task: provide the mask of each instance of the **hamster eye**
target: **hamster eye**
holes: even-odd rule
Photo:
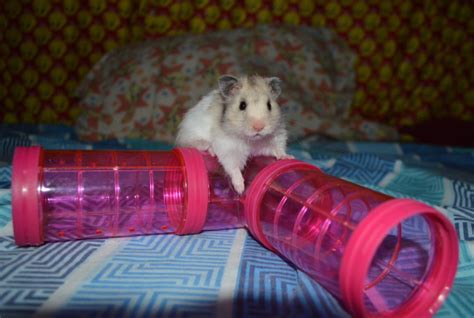
[[[270,102],[271,101],[267,101],[267,107],[270,112],[272,110],[272,106]]]
[[[239,109],[242,111],[246,109],[247,105],[248,104],[244,101],[241,101],[240,106],[239,104]]]

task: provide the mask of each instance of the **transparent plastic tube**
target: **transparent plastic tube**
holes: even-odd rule
[[[430,206],[413,200],[394,198],[325,174],[312,165],[296,160],[276,160],[266,157],[251,158],[245,170],[246,192],[241,198],[233,190],[228,178],[216,159],[192,149],[178,149],[168,152],[142,151],[47,151],[37,147],[27,148],[17,148],[13,162],[12,201],[14,234],[17,245],[37,245],[47,242],[89,238],[168,233],[185,234],[197,233],[204,230],[214,230],[246,226],[255,238],[268,248],[276,252],[307,273],[343,303],[350,313],[358,317],[430,317],[438,310],[450,291],[457,268],[458,256],[457,234],[449,220]]]
[[[254,236],[266,247],[278,253],[312,277],[343,303],[347,309],[357,317],[430,317],[437,311],[449,292],[457,269],[458,255],[457,235],[451,223],[441,214],[429,206],[413,200],[393,198],[338,178],[327,175],[313,166],[299,161],[277,161],[259,172],[248,189],[252,195],[246,197],[245,210],[247,226]]]
[[[232,228],[244,226],[240,197],[233,191],[223,170],[214,158],[192,149],[177,149],[173,151],[99,151],[69,150],[44,150],[39,147],[19,148],[15,151],[12,182],[13,220],[15,239],[18,245],[38,245],[48,242],[82,239],[168,233],[185,234],[197,233],[203,230],[211,230]]]

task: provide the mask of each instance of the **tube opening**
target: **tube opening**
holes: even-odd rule
[[[347,245],[340,270],[340,287],[344,301],[349,310],[359,316],[368,317],[376,316],[393,317],[416,316],[430,317],[439,309],[451,288],[457,268],[458,258],[458,245],[456,232],[450,221],[440,213],[431,207],[416,201],[405,199],[395,199],[384,203],[372,210],[369,214],[357,227]]]

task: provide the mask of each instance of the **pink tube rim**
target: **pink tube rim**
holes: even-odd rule
[[[301,169],[320,169],[310,164],[302,161],[292,159],[283,159],[275,162],[267,166],[258,173],[246,191],[246,195],[244,203],[244,211],[245,219],[247,223],[247,227],[253,236],[268,249],[275,252],[275,249],[267,239],[261,227],[260,220],[260,207],[263,197],[267,190],[267,187],[271,181],[275,179],[283,173],[290,170]]]
[[[340,288],[344,302],[351,312],[360,317],[373,317],[364,304],[364,287],[366,283],[366,279],[371,262],[379,246],[389,231],[408,218],[418,215],[425,216],[437,238],[435,249],[435,259],[432,264],[432,268],[425,280],[429,290],[434,292],[427,293],[419,289],[404,303],[398,309],[384,313],[384,317],[392,314],[397,317],[411,316],[416,317],[432,317],[440,307],[451,289],[457,269],[459,255],[457,234],[451,222],[443,215],[432,207],[417,201],[409,199],[394,199],[383,203],[372,210],[357,227],[350,238],[343,256],[340,269]]]
[[[12,219],[15,243],[19,246],[37,246],[44,243],[43,231],[42,227],[43,219],[39,198],[38,188],[40,183],[40,177],[41,169],[40,164],[43,153],[42,147],[37,146],[31,147],[18,147],[15,149],[12,167],[12,183],[11,187],[12,193]]]
[[[208,204],[209,198],[209,186],[208,175],[203,156],[201,154],[197,149],[191,148],[177,148],[173,150],[183,161],[185,169],[187,184],[187,202],[184,213],[183,219],[176,230],[176,234],[182,235],[198,233],[202,231],[207,217]]]

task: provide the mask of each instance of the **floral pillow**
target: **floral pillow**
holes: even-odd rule
[[[218,77],[223,74],[255,74],[280,77],[283,82],[283,91],[279,101],[286,116],[290,138],[294,139],[317,133],[337,138],[374,139],[394,139],[397,135],[395,130],[359,118],[355,119],[349,118],[352,99],[355,89],[354,56],[342,40],[329,30],[306,27],[277,26],[263,25],[255,28],[216,32],[207,34],[170,37],[128,46],[115,50],[104,56],[86,77],[77,91],[83,111],[75,127],[79,136],[87,140],[98,140],[114,138],[148,139],[172,142],[183,114],[203,96],[216,87]]]

